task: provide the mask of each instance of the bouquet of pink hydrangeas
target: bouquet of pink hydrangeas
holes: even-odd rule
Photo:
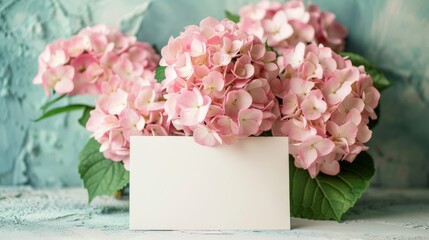
[[[374,172],[373,160],[366,152],[378,114],[379,92],[390,84],[380,70],[357,54],[340,52],[345,48],[347,29],[335,20],[335,14],[320,10],[316,5],[305,6],[303,1],[294,0],[284,3],[264,1],[242,7],[238,16],[226,11],[228,18],[220,21],[210,17],[204,19],[197,25],[187,26],[179,36],[170,38],[167,45],[162,48],[160,57],[151,46],[106,26],[87,28],[71,38],[50,43],[39,57],[39,71],[33,82],[42,85],[47,95],[59,95],[42,107],[44,114],[38,120],[66,111],[84,109],[80,122],[93,134],[80,156],[79,171],[89,194],[90,201],[98,195],[112,194],[129,183],[130,136],[149,135],[192,136],[197,143],[210,147],[225,144],[233,144],[241,139],[253,136],[285,136],[289,138],[291,181],[291,208],[293,216],[314,219],[341,219],[342,214],[352,207],[367,187]],[[47,110],[62,97],[78,94],[96,95],[95,106],[79,104]]]

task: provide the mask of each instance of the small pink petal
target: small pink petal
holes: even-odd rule
[[[180,113],[181,118],[183,125],[188,126],[193,126],[199,123],[201,123],[204,119],[197,108],[190,108],[188,109],[182,109]]]
[[[123,160],[122,161],[124,165],[124,168],[129,171],[130,171],[130,159],[128,158]]]
[[[372,132],[369,128],[367,124],[361,123],[358,126],[358,130],[357,135],[356,137],[359,142],[364,143],[368,142],[371,138],[372,136]]]
[[[295,69],[296,68],[302,64],[304,60],[304,56],[306,47],[304,43],[301,42],[296,45],[295,49],[294,49],[287,51],[283,57],[283,63],[285,67],[288,65]]]
[[[224,87],[225,81],[222,74],[220,72],[214,71],[212,72],[202,79],[202,81],[204,85],[204,91],[208,94],[216,92],[220,92]]]
[[[194,88],[193,91],[186,91],[180,94],[177,98],[177,106],[181,109],[180,113],[182,121],[183,121],[183,125],[188,126],[193,126],[199,123],[203,122],[208,112],[211,102],[211,98],[207,96],[202,96],[198,89]]]
[[[298,141],[303,141],[309,137],[315,135],[316,135],[316,129],[307,125],[304,121],[305,120],[299,120],[294,118],[292,119],[287,121],[283,124],[282,125],[282,132],[286,134],[290,139]]]
[[[219,134],[226,135],[237,135],[239,131],[239,128],[237,124],[230,118],[226,116],[218,116],[215,120],[214,124],[219,130]]]
[[[50,69],[44,73],[42,77],[43,79],[43,85],[50,88],[50,87],[54,87],[55,91],[61,94],[63,94],[68,93],[72,91],[74,87],[73,79],[74,75],[74,71],[73,67],[69,66],[58,66],[58,67],[51,69]]]
[[[251,59],[255,61],[260,59],[265,56],[266,50],[266,49],[264,45],[262,44],[257,44],[253,46],[250,52]]]
[[[252,103],[252,99],[251,95],[247,92],[243,90],[233,90],[235,91],[231,91],[227,94],[226,99],[224,104],[225,112],[228,116],[232,118],[236,118],[237,117],[240,110],[249,108]]]
[[[281,110],[283,115],[287,115],[295,113],[298,107],[298,99],[296,95],[294,94],[286,94],[283,98],[282,102],[283,104],[282,108]]]
[[[121,89],[118,89],[117,92],[113,93],[108,97],[107,104],[107,109],[110,114],[118,115],[119,114],[125,109],[127,102],[128,97],[128,93]]]
[[[338,161],[333,161],[329,162],[326,162],[322,163],[320,170],[322,172],[328,175],[334,176],[338,174],[340,171],[340,163],[339,165]]]
[[[184,54],[179,56],[179,57],[174,68],[177,74],[177,76],[184,78],[187,78],[191,76],[193,72],[193,69],[190,55],[187,53]]]
[[[314,144],[314,146],[317,150],[318,154],[318,156],[324,156],[330,153],[334,149],[335,145],[332,141],[326,138],[325,138]]]
[[[331,78],[325,85],[322,90],[323,93],[328,104],[332,105],[336,105],[342,101],[351,93],[352,89],[350,84],[345,83],[343,84],[340,79],[336,78]]]
[[[73,90],[74,86],[72,79],[68,78],[64,78],[56,84],[54,88],[57,93],[62,94],[70,92]]]
[[[300,150],[298,155],[301,162],[302,167],[305,169],[309,168],[314,162],[317,158],[317,152],[315,148],[305,148],[301,150]]]
[[[145,87],[139,90],[137,97],[134,102],[134,105],[137,109],[142,110],[147,110],[147,109],[155,100],[156,94],[153,88],[151,87]]]
[[[290,81],[290,88],[289,93],[291,93],[295,94],[301,99],[305,98],[310,92],[314,86],[315,85],[314,82],[298,78],[292,78]]]
[[[327,104],[322,100],[321,99],[317,99],[314,95],[311,95],[301,103],[301,108],[306,119],[311,120],[315,120],[321,117],[322,113],[324,113],[325,112],[327,108]]]
[[[337,78],[340,82],[341,84],[346,83],[347,83],[350,85],[359,80],[359,76],[360,74],[358,69],[354,67],[350,68],[341,69],[334,71],[335,78]]]
[[[355,123],[351,122],[346,122],[346,123],[342,125],[339,128],[341,138],[342,137],[346,139],[349,145],[353,144],[357,135],[358,129]]]
[[[237,60],[234,66],[233,72],[236,77],[240,79],[247,79],[253,76],[255,72],[255,68],[254,67],[251,63],[251,60],[249,56],[247,55],[243,55]]]
[[[261,111],[257,109],[244,109],[240,111],[238,115],[239,129],[239,135],[244,136],[249,136],[257,133],[261,124],[263,115],[262,111]]]
[[[193,57],[198,57],[202,55],[206,52],[206,47],[205,43],[202,42],[197,39],[193,39],[191,43],[190,56]]]
[[[214,66],[227,66],[231,61],[232,60],[230,55],[229,54],[225,54],[220,52],[215,52],[212,58],[212,61]]]
[[[193,134],[194,140],[198,143],[205,146],[215,146],[221,144],[222,144],[222,140],[218,133],[217,133],[206,126],[201,124],[200,124],[194,129]]]

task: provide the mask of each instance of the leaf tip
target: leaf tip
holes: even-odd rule
[[[240,16],[237,15],[227,10],[225,10],[225,17],[235,23],[238,23],[240,20]]]

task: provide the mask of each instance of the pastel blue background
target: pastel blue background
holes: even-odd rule
[[[198,23],[203,18],[210,15],[219,19],[223,18],[224,8],[234,12],[249,0],[176,0],[155,0],[149,6],[146,0],[94,0],[90,1],[78,0],[54,0],[50,1],[26,0],[0,0],[0,185],[31,185],[37,187],[47,187],[76,186],[81,184],[77,171],[77,161],[79,152],[90,135],[77,124],[78,113],[68,114],[38,123],[30,121],[40,114],[39,107],[48,100],[40,87],[30,84],[37,70],[37,56],[46,44],[56,39],[69,37],[84,26],[102,23],[120,27],[125,32],[137,35],[139,40],[155,43],[158,47],[164,46],[170,35],[177,35],[185,25]],[[429,1],[423,0],[365,0],[340,0],[334,1],[312,0],[324,9],[336,13],[339,21],[348,27],[350,33],[347,44],[347,49],[363,55],[384,69],[394,86],[384,92],[381,101],[382,107],[381,120],[370,143],[371,152],[376,162],[377,174],[373,181],[373,186],[392,187],[429,187],[429,70],[427,66],[429,62]],[[68,101],[93,103],[91,98],[74,98],[60,102],[65,105]]]

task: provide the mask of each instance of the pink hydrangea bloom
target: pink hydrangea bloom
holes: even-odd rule
[[[317,43],[321,43],[325,46],[332,48],[336,52],[341,52],[344,48],[345,42],[344,40],[348,33],[347,29],[342,25],[335,20],[335,14],[328,12],[323,11],[317,6],[313,4],[309,4],[308,11],[310,14],[310,23],[313,27],[315,31],[315,38]]]
[[[189,26],[176,38],[170,38],[168,44],[161,51],[162,56],[161,65],[166,67],[166,79],[163,83],[166,93],[165,111],[175,127],[194,137],[195,141],[203,145],[212,146],[224,143],[230,144],[241,138],[260,134],[271,129],[273,123],[279,115],[278,103],[270,87],[269,82],[278,75],[278,68],[275,62],[276,54],[272,51],[267,51],[261,40],[238,29],[236,24],[226,19],[221,21],[209,17],[201,21],[199,26]]]
[[[149,44],[136,41],[135,37],[128,36],[115,29],[102,25],[98,25],[93,27],[88,27],[80,31],[77,35],[65,40],[59,40],[47,45],[38,60],[39,64],[38,74],[33,81],[34,84],[41,84],[45,90],[46,94],[50,95],[52,89],[59,94],[75,95],[80,94],[87,94],[96,95],[101,93],[101,85],[113,75],[119,75],[123,79],[131,78],[143,75],[145,71],[153,71],[159,63],[159,57],[154,50]]]
[[[365,73],[363,68],[354,67],[350,60],[345,59],[336,54],[330,48],[312,44],[307,46],[303,43],[299,43],[295,48],[285,50],[278,59],[278,63],[280,70],[279,78],[272,80],[270,84],[276,96],[281,100],[280,107],[281,117],[273,125],[272,133],[276,136],[288,136],[290,141],[290,152],[294,157],[296,166],[308,170],[313,178],[320,172],[331,175],[339,174],[340,168],[338,161],[343,160],[352,162],[359,152],[369,149],[364,144],[370,139],[372,133],[368,126],[369,120],[378,118],[374,111],[377,106],[381,95],[374,86],[371,77]]]
[[[93,137],[101,144],[100,151],[103,152],[105,157],[113,161],[122,161],[126,169],[129,169],[129,160],[130,136],[149,135],[155,135],[160,136],[176,134],[175,130],[167,120],[164,110],[164,102],[163,95],[160,84],[155,81],[153,72],[148,72],[142,77],[138,76],[131,79],[122,79],[117,75],[102,83],[101,91],[94,110],[90,112],[90,117],[87,123],[86,128],[91,132]]]
[[[303,0],[291,0],[285,3],[266,1],[261,1],[255,4],[250,4],[242,7],[239,12],[240,18],[239,26],[242,31],[255,35],[263,41],[268,43],[272,47],[279,51],[286,49],[284,48],[294,47],[298,42],[315,43],[321,43],[337,52],[343,50],[344,46],[344,40],[347,35],[347,29],[336,21],[333,13],[321,11],[316,5],[312,4],[306,9]]]

